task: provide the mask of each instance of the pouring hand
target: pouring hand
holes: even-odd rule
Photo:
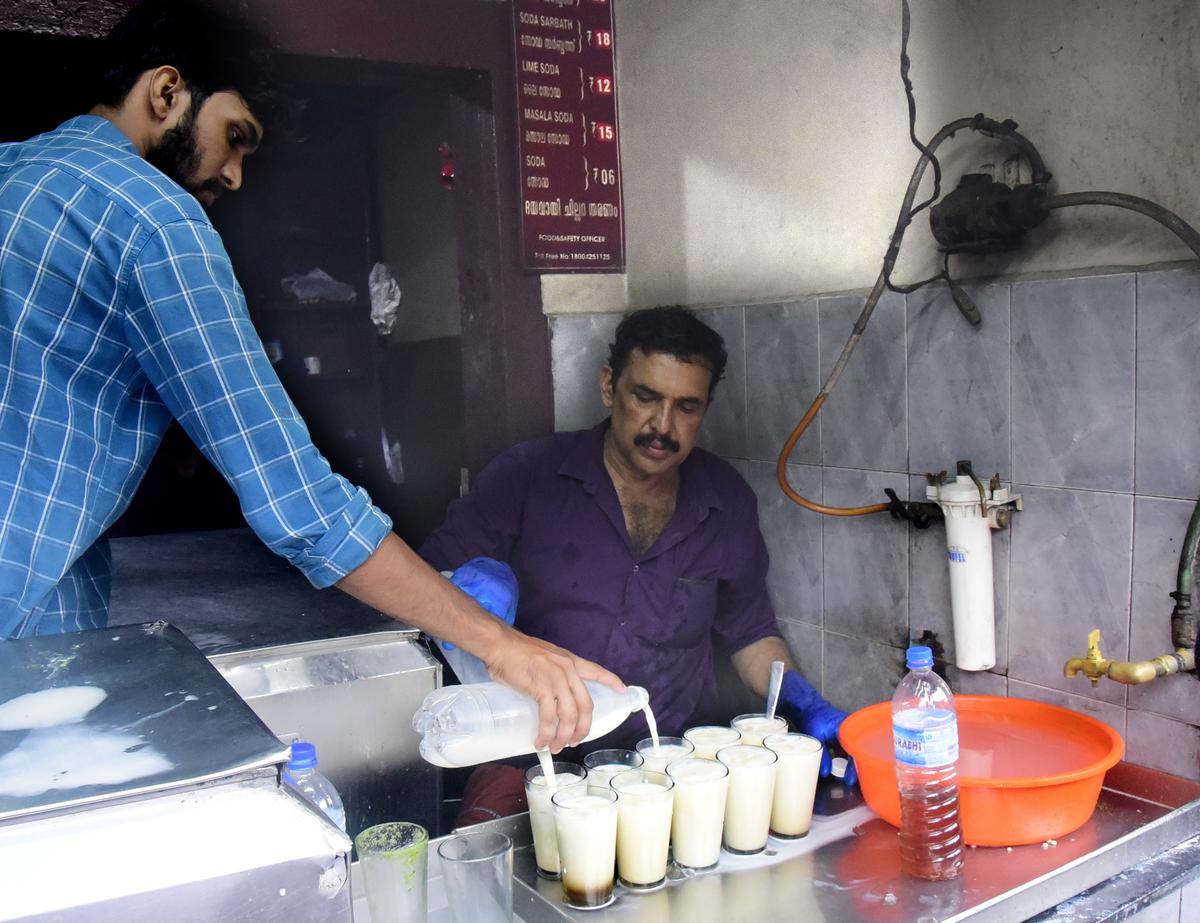
[[[484,659],[492,678],[533,699],[539,706],[539,731],[535,743],[538,748],[547,747],[555,753],[567,746],[577,744],[586,737],[591,725],[592,702],[583,680],[598,681],[621,693],[626,687],[616,675],[596,664],[548,642],[508,629],[502,642]]]

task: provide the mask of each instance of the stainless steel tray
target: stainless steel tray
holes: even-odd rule
[[[54,720],[53,709],[34,709],[44,725],[0,730],[0,824],[35,814],[70,810],[176,788],[192,786],[287,762],[287,749],[238,696],[188,639],[165,621],[4,642],[0,646],[0,704],[29,695],[35,705],[48,704],[45,695],[83,686],[104,692],[101,701],[75,721]]]
[[[470,829],[502,829],[515,843],[514,906],[527,923],[560,923],[567,920],[591,923],[711,923],[815,921],[1022,921],[1194,836],[1200,827],[1200,785],[1125,763],[1110,771],[1093,818],[1078,831],[1053,843],[1020,847],[969,849],[964,874],[954,882],[934,883],[909,880],[900,874],[895,830],[863,805],[833,816],[816,816],[810,836],[794,843],[771,840],[767,852],[757,857],[723,856],[717,870],[695,876],[671,869],[666,887],[649,894],[625,892],[619,885],[616,903],[598,911],[575,911],[563,905],[561,885],[537,877],[527,814],[492,822]]]

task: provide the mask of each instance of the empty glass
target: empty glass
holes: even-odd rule
[[[496,832],[477,832],[457,835],[441,843],[438,848],[450,912],[455,923],[511,923],[513,918],[512,897],[512,877],[513,855],[512,843],[506,835]]]
[[[362,831],[354,839],[363,873],[368,907],[373,921],[404,921],[408,923],[424,923],[427,915],[427,858],[428,832],[420,825],[404,822],[378,824]]]

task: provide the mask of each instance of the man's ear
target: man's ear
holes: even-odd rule
[[[614,400],[614,386],[612,370],[610,367],[606,366],[600,370],[600,391],[602,402],[606,408],[612,408]]]
[[[150,112],[156,122],[169,123],[164,127],[171,128],[180,119],[190,104],[190,92],[177,69],[168,64],[154,69],[151,73],[148,88],[148,101]]]

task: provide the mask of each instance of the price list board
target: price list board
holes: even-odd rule
[[[523,267],[534,271],[623,271],[625,258],[615,68],[612,0],[512,0],[516,68],[523,252]]]

